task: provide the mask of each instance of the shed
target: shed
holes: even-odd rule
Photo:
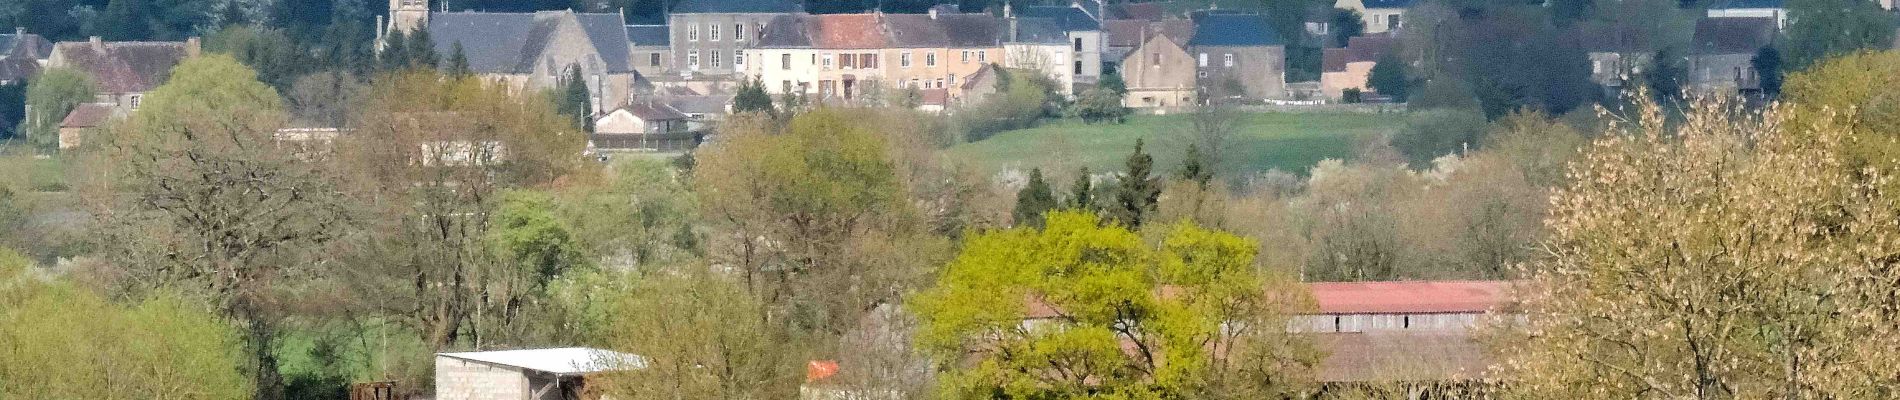
[[[69,149],[81,146],[85,142],[85,138],[91,130],[104,126],[114,115],[114,110],[110,104],[90,103],[78,104],[61,122],[58,131],[58,149]]]
[[[1392,282],[1358,282],[1308,283],[1318,308],[1290,321],[1289,330],[1294,332],[1339,333],[1390,331],[1426,331],[1463,332],[1478,322],[1480,317],[1505,307],[1510,300],[1509,293],[1515,281],[1396,281]]]
[[[586,375],[603,372],[644,369],[647,361],[639,356],[607,350],[578,347],[449,353],[437,353],[435,359],[435,400],[560,400],[580,398]]]

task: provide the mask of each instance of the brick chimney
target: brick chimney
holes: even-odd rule
[[[196,57],[200,55],[201,51],[201,41],[199,37],[194,36],[188,38],[185,42],[185,49],[188,57]]]

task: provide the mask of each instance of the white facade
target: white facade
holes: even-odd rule
[[[1321,314],[1296,316],[1289,321],[1288,331],[1303,333],[1354,333],[1404,331],[1464,332],[1476,325],[1483,313],[1394,313],[1392,314]]]
[[[1712,8],[1707,11],[1707,18],[1774,18],[1776,22],[1776,29],[1785,29],[1787,21],[1787,10],[1782,8],[1732,8],[1720,9]]]
[[[1362,0],[1336,0],[1334,7],[1341,9],[1348,9],[1360,12],[1364,28],[1363,33],[1367,34],[1388,32],[1403,27],[1405,8],[1387,7],[1369,8],[1365,6]]]

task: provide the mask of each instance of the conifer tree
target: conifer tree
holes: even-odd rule
[[[408,55],[408,65],[417,68],[435,69],[439,65],[440,57],[434,48],[433,42],[426,29],[418,29],[409,35],[406,51]]]
[[[389,71],[401,70],[406,68],[411,64],[407,49],[409,42],[405,33],[399,30],[393,30],[388,35],[378,56],[379,63],[382,70]]]
[[[565,79],[558,87],[557,112],[574,118],[575,126],[592,133],[593,127],[592,119],[593,115],[589,89],[590,90],[579,66],[571,66]]]
[[[1185,154],[1181,174],[1181,178],[1196,183],[1200,188],[1205,189],[1212,180],[1213,176],[1212,169],[1208,168],[1205,155],[1201,152],[1196,144],[1189,144]]]
[[[1044,216],[1047,212],[1058,207],[1059,203],[1039,168],[1032,170],[1024,188],[1019,191],[1013,215],[1015,223],[1020,226],[1030,226],[1039,228],[1043,226]]]
[[[1069,208],[1078,210],[1094,212],[1097,208],[1095,202],[1094,189],[1089,168],[1083,167],[1078,172],[1076,179],[1071,186],[1070,202],[1068,204]]]
[[[1138,229],[1144,221],[1144,218],[1155,211],[1160,191],[1160,180],[1152,178],[1153,157],[1143,151],[1144,141],[1138,138],[1134,150],[1126,160],[1126,171],[1119,178],[1114,203],[1107,212],[1115,220],[1132,229]]]
[[[455,77],[464,77],[472,75],[473,72],[465,53],[463,45],[458,41],[452,45],[452,52],[445,67],[448,74]]]

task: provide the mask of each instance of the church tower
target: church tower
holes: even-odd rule
[[[389,0],[389,31],[399,31],[407,33],[419,29],[426,29],[429,11],[428,0]]]

